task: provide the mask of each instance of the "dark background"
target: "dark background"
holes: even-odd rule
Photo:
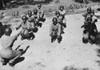
[[[8,8],[10,7],[11,8],[15,7],[15,5],[19,6],[25,4],[29,4],[34,5],[35,4],[42,3],[47,4],[53,1],[54,0],[38,0],[40,1],[36,0],[0,0],[0,9],[5,9],[5,7]],[[100,2],[100,0],[72,0],[79,3],[84,3],[84,1],[87,5],[89,2],[89,1],[96,2]],[[3,4],[4,2],[4,6],[3,8]],[[15,1],[12,3],[10,2]],[[8,2],[9,5],[7,5]]]
[[[35,4],[42,3],[47,4],[53,1],[54,0],[38,0],[40,1],[36,0],[0,0],[0,9],[4,9],[3,8],[3,2],[5,6],[4,7],[8,7],[7,3],[8,5],[9,3],[9,7],[11,6],[15,7],[12,5],[18,5],[29,4],[34,5]]]

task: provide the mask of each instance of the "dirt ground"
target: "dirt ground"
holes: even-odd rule
[[[99,47],[95,45],[87,44],[83,44],[81,38],[82,40],[82,29],[80,28],[83,23],[83,18],[81,14],[76,14],[78,15],[72,15],[66,16],[67,22],[67,28],[65,30],[65,34],[63,35],[63,39],[60,45],[56,42],[54,43],[50,43],[49,29],[50,27],[51,22],[51,18],[48,18],[45,23],[44,23],[42,28],[39,29],[38,33],[34,34],[36,35],[36,38],[32,41],[26,41],[28,40],[21,41],[19,37],[19,40],[15,42],[15,47],[20,44],[22,44],[23,45],[19,48],[26,48],[27,45],[30,45],[29,50],[28,48],[27,52],[22,56],[25,57],[25,60],[17,64],[13,67],[8,66],[10,65],[4,66],[2,66],[0,62],[0,70],[64,70],[65,67],[71,67],[76,68],[82,70],[83,68],[87,68],[91,70],[99,70],[100,68],[99,64],[95,61],[100,61],[100,59],[97,55],[97,51],[95,50],[99,49]]]

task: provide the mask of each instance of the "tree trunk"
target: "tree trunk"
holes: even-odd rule
[[[4,0],[2,0],[2,5],[4,9],[5,7],[5,5]]]
[[[83,0],[83,3],[86,4],[85,0]]]
[[[88,0],[83,0],[83,2],[84,4],[88,4]]]
[[[25,5],[27,5],[27,0],[25,0]]]

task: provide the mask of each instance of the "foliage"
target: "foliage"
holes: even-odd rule
[[[19,6],[22,5],[28,4],[33,5],[41,3],[47,4],[53,1],[54,0],[0,0],[0,7],[3,8],[3,7],[10,8],[14,8]],[[3,6],[4,5],[6,6]]]
[[[96,2],[100,2],[100,0],[92,0],[90,1]]]
[[[75,2],[83,3],[86,2],[84,3],[89,3],[89,1],[96,2],[100,2],[100,0],[75,0]]]
[[[85,4],[89,3],[89,0],[75,0],[75,2],[83,3],[87,3]]]

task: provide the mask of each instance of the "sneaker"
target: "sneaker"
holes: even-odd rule
[[[62,37],[58,38],[58,43],[61,43],[62,39]]]
[[[21,52],[21,56],[24,52],[24,50],[22,49],[17,50]]]
[[[52,39],[51,37],[51,43],[55,42],[54,41],[53,37]]]
[[[9,61],[8,59],[4,59],[0,62],[2,62],[2,65],[6,65]]]
[[[9,63],[9,64],[12,68],[15,64],[13,63]]]
[[[64,33],[63,29],[61,33],[64,34],[65,32]]]

